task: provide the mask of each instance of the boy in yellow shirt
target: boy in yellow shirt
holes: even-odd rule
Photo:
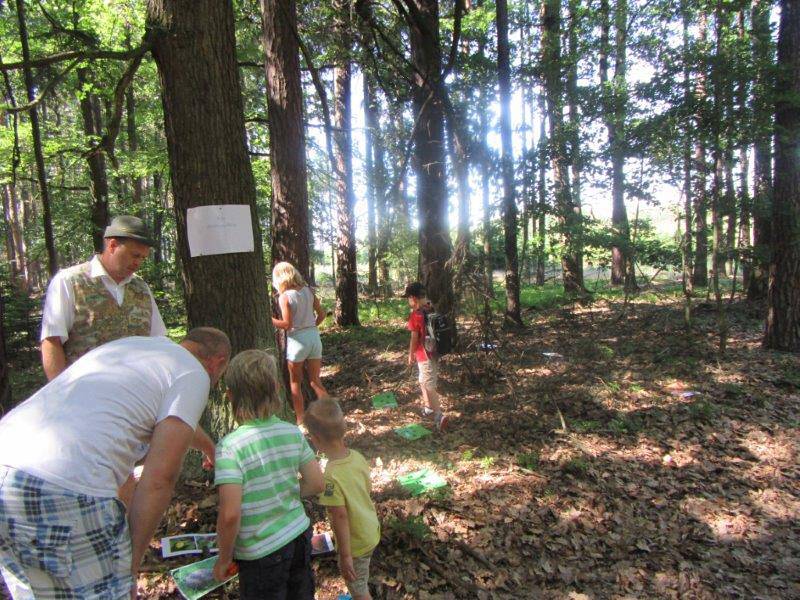
[[[304,422],[308,430],[311,442],[329,458],[324,472],[325,490],[319,497],[320,504],[326,506],[335,536],[340,570],[353,600],[371,600],[368,585],[370,560],[374,549],[380,540],[380,526],[370,494],[371,486],[369,465],[360,453],[346,447],[343,439],[345,431],[344,417],[338,402],[332,399],[323,399],[312,402],[307,409]]]

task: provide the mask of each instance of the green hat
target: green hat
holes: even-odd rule
[[[140,218],[130,215],[121,215],[114,218],[106,228],[104,234],[104,238],[126,238],[134,240],[152,247],[155,244],[151,238],[145,224]]]

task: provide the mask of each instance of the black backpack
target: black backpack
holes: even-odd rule
[[[436,357],[443,356],[450,353],[453,349],[454,343],[454,329],[450,320],[446,315],[431,311],[423,311],[425,319],[425,336],[423,344],[427,354],[432,357]]]

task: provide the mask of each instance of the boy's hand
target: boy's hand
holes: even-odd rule
[[[234,561],[227,561],[217,560],[213,569],[213,575],[215,580],[221,582],[238,573],[238,567]]]
[[[408,357],[408,361],[407,363],[409,367],[412,367],[414,363],[414,356],[410,354]]]
[[[351,556],[347,556],[339,555],[338,560],[340,571],[344,579],[349,582],[355,581],[356,577],[354,569],[353,560]]]

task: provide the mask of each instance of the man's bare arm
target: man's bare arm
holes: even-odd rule
[[[66,369],[66,357],[62,342],[59,336],[45,338],[41,343],[41,355],[43,368],[48,381],[53,379]]]
[[[172,497],[174,489],[182,464],[184,456],[195,434],[192,428],[177,417],[170,416],[157,424],[152,436],[141,479],[136,487],[129,512],[129,519],[132,548],[132,572],[135,576],[140,566],[143,556],[160,521]]]

